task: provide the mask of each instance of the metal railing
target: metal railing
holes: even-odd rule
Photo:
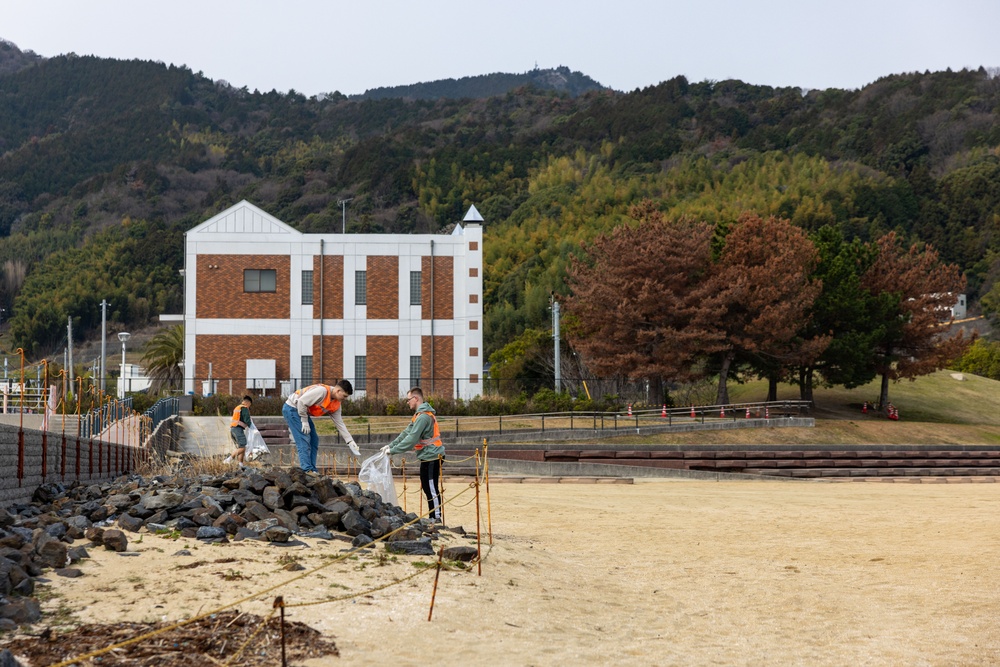
[[[562,431],[572,437],[572,433],[622,433],[680,424],[734,421],[747,419],[772,420],[808,415],[812,409],[809,401],[784,401],[738,403],[726,405],[708,405],[665,408],[649,408],[611,412],[563,412],[486,416],[437,416],[439,428],[444,437],[497,437],[515,434],[519,436],[536,434],[540,437]],[[363,417],[346,418],[349,430],[357,439],[366,436],[369,443],[390,434],[397,434],[411,421],[409,416],[371,418]]]
[[[176,396],[160,398],[156,403],[144,412],[144,416],[149,420],[148,422],[150,433],[164,420],[179,413],[179,405],[180,399]]]
[[[104,403],[99,407],[93,409],[86,414],[81,425],[81,436],[89,438],[102,433],[113,423],[132,415],[132,398],[128,397],[124,399],[118,399]]]

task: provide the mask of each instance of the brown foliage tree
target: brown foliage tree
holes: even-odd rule
[[[717,403],[723,406],[729,402],[727,381],[734,362],[763,358],[778,359],[788,364],[818,357],[829,342],[826,338],[799,340],[797,335],[810,307],[821,291],[821,284],[809,277],[818,257],[816,249],[805,233],[787,220],[771,217],[764,219],[755,214],[744,213],[725,239],[725,244],[706,287],[709,295],[700,325],[706,328],[713,327],[722,335]]]
[[[888,405],[889,380],[911,379],[941,369],[964,353],[972,341],[961,334],[950,338],[943,326],[951,321],[951,307],[967,285],[957,266],[940,263],[938,253],[928,246],[922,249],[915,244],[907,250],[894,233],[889,233],[876,241],[878,253],[875,261],[862,277],[862,285],[875,295],[881,295],[888,306],[876,352],[876,365],[881,378],[879,404],[884,407]]]
[[[589,250],[587,261],[572,261],[567,275],[573,294],[565,300],[567,338],[591,370],[606,377],[625,377],[651,380],[651,400],[658,401],[663,379],[683,380],[691,376],[695,360],[718,344],[719,336],[711,320],[705,313],[705,279],[710,269],[712,227],[706,223],[689,221],[669,222],[648,202],[632,207],[629,214],[641,224],[619,226],[610,235],[597,238]]]

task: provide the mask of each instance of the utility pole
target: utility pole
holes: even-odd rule
[[[73,368],[72,327],[72,317],[68,316],[68,332],[67,336],[68,344],[68,363],[69,385],[72,389],[74,380]]]
[[[560,306],[554,295],[552,297],[553,330],[554,350],[554,369],[555,389],[556,393],[561,393],[560,332]]]
[[[348,199],[338,200],[338,204],[342,206],[342,233],[346,233],[346,204],[354,199],[349,197]]]
[[[102,394],[105,390],[106,374],[106,343],[107,333],[106,326],[107,320],[106,316],[107,312],[107,302],[103,298],[101,303],[102,313],[102,332],[101,347],[100,366],[99,370],[100,374],[100,387]]]

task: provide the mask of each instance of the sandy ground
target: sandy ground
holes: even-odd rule
[[[344,543],[309,540],[307,546],[282,547],[260,543],[214,545],[150,535],[129,544],[134,557],[94,548],[79,580],[52,576],[46,608],[60,620],[99,621],[182,619],[288,582],[237,608],[266,616],[278,594],[290,605],[352,594],[352,599],[287,609],[288,618],[305,622],[334,638],[342,657],[309,660],[306,665],[442,664],[561,665],[588,664],[652,665],[1000,665],[1000,569],[1000,484],[882,484],[876,483],[637,481],[631,485],[602,483],[501,483],[496,479],[489,488],[493,541],[481,571],[442,571],[431,623],[427,621],[433,582],[432,572],[374,593],[369,590],[412,573],[430,557],[341,556]],[[475,532],[474,494],[465,491],[446,507],[446,523]],[[281,569],[295,558],[307,568],[305,574]],[[445,491],[452,498],[466,487],[453,481]],[[468,538],[454,537],[447,544],[468,544]],[[407,497],[411,505],[418,499],[410,484]],[[186,546],[192,556],[172,555]]]

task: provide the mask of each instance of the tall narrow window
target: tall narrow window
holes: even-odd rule
[[[301,272],[302,278],[302,305],[313,305],[313,270],[304,270]]]
[[[422,304],[422,293],[421,289],[422,271],[410,271],[410,306],[418,306]]]
[[[244,292],[276,292],[276,270],[272,269],[244,269]]]
[[[366,390],[367,359],[366,356],[355,356],[355,376],[354,389],[359,390]]]
[[[367,305],[367,271],[355,271],[355,305]]]
[[[410,376],[409,383],[410,387],[419,386],[421,383],[421,356],[410,356],[409,368]]]
[[[313,378],[313,356],[309,355],[303,355],[301,358],[301,379],[302,387],[312,384]]]

